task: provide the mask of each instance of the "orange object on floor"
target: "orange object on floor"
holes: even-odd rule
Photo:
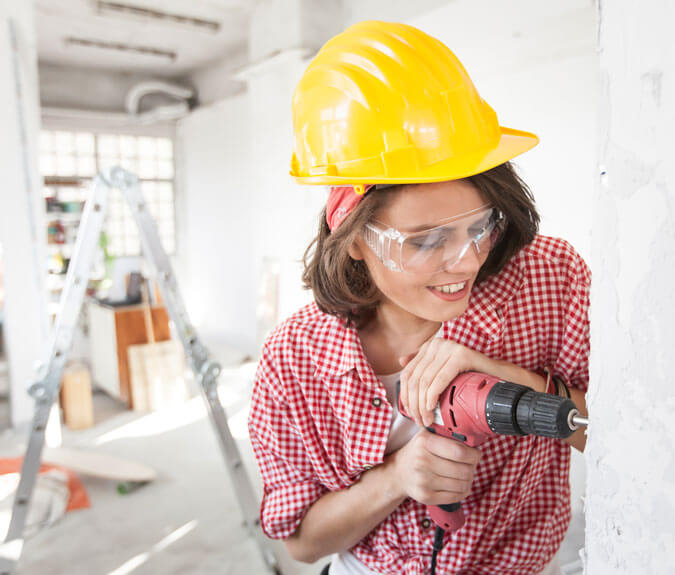
[[[40,473],[55,469],[63,471],[68,477],[69,500],[65,511],[87,508],[91,507],[88,495],[84,486],[78,477],[75,473],[65,468],[53,465],[43,464],[40,468]],[[20,473],[23,460],[23,456],[16,458],[0,458],[0,475],[11,473]]]

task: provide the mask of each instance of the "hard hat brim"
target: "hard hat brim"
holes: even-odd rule
[[[538,144],[539,138],[534,134],[500,126],[501,136],[498,145],[486,153],[479,155],[452,157],[420,168],[415,175],[403,177],[389,177],[385,174],[364,177],[332,175],[309,175],[305,176],[290,172],[297,183],[309,185],[340,185],[361,183],[374,184],[407,184],[446,181],[464,178],[481,173],[499,165],[529,150]]]

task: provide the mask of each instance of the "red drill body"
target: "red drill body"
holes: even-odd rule
[[[579,413],[571,399],[534,391],[530,388],[478,372],[464,372],[454,379],[440,397],[433,424],[427,428],[431,432],[463,442],[472,447],[477,447],[493,435],[525,435],[532,434],[549,437],[561,438],[568,437],[584,422],[580,419],[575,420]],[[462,527],[465,519],[459,503],[429,507],[429,515],[441,529],[453,531]],[[408,415],[404,412],[399,396],[399,409],[403,415]]]

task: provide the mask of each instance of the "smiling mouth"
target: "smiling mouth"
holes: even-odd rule
[[[447,294],[453,294],[462,291],[466,286],[469,280],[464,280],[466,281],[460,282],[447,284],[436,286],[431,286],[431,289]]]

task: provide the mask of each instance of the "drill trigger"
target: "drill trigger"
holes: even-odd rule
[[[453,432],[452,433],[452,438],[462,442],[466,442],[467,438],[465,435],[459,433]]]

